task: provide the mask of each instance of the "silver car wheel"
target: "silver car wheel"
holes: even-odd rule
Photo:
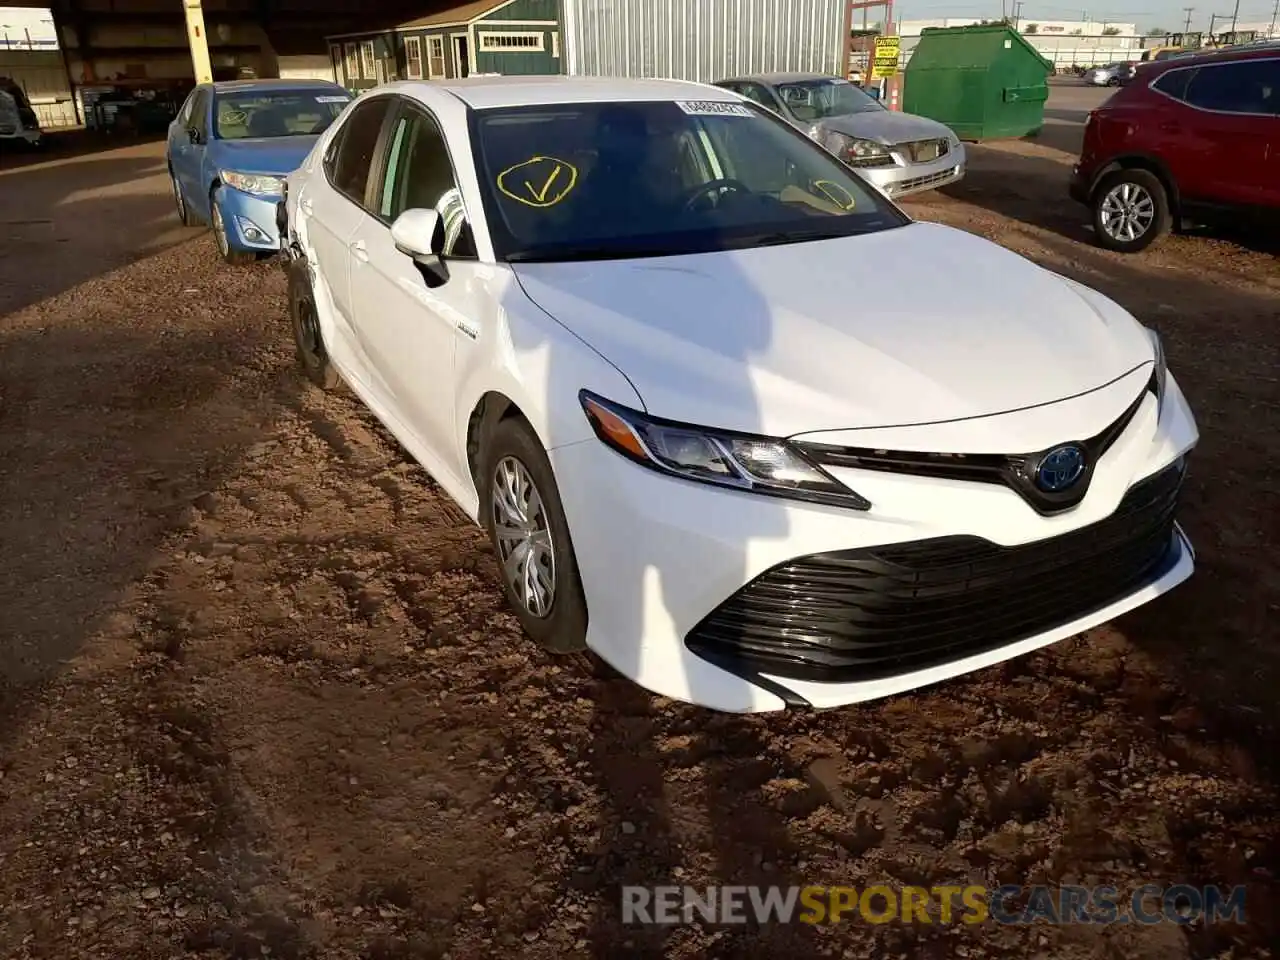
[[[490,496],[493,525],[504,576],[525,609],[534,616],[544,618],[550,613],[555,597],[556,576],[554,547],[548,518],[542,498],[525,466],[516,458],[507,456],[496,465],[492,479]]]
[[[175,200],[180,218],[185,224],[186,218],[186,213],[185,200],[182,192],[181,187],[176,175],[171,176]]]
[[[1132,242],[1146,234],[1155,221],[1156,212],[1154,199],[1142,185],[1129,182],[1122,182],[1113,187],[1103,198],[1100,206],[1101,222],[1102,227],[1109,237],[1117,241]]]
[[[213,226],[215,237],[219,252],[223,257],[227,255],[229,248],[229,244],[222,215],[220,210],[216,202],[211,202]]]

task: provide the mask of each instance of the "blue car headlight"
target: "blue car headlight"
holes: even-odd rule
[[[277,197],[281,194],[284,181],[284,177],[261,174],[249,174],[225,170],[220,172],[222,181],[235,189],[251,194],[260,196]]]
[[[868,511],[871,503],[841,483],[783,439],[728,432],[660,420],[582,390],[578,398],[597,437],[608,447],[638,464],[669,475],[744,491]]]

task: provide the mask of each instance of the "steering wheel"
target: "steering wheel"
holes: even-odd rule
[[[728,191],[743,194],[751,193],[750,188],[739,180],[732,178],[719,178],[707,182],[694,188],[684,203],[684,209],[688,211],[692,210],[697,202],[703,198],[717,192]]]

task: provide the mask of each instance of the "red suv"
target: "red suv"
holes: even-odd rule
[[[1092,208],[1096,240],[1104,247],[1125,252],[1141,251],[1185,218],[1202,222],[1280,219],[1280,43],[1172,59],[1143,66],[1131,82],[1088,117],[1080,160],[1073,169],[1070,196]]]

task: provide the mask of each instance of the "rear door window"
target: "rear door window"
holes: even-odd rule
[[[1280,60],[1256,59],[1204,66],[1197,70],[1187,86],[1185,98],[1188,103],[1202,109],[1229,113],[1275,115],[1280,112]]]
[[[1153,84],[1154,88],[1163,93],[1178,100],[1185,100],[1187,88],[1190,81],[1195,73],[1194,69],[1178,69],[1168,71],[1156,79]]]
[[[326,166],[333,186],[354,202],[363,206],[370,173],[382,129],[392,102],[390,97],[378,97],[356,106],[340,132],[332,164]]]

